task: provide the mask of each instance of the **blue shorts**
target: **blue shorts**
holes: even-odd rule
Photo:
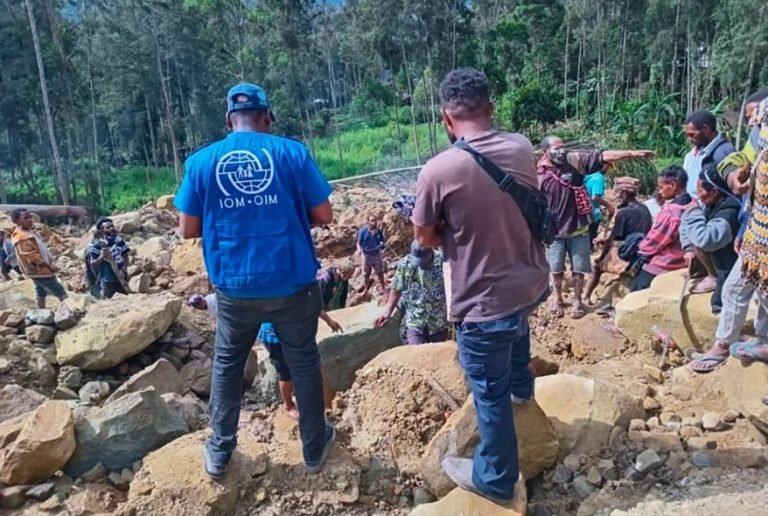
[[[35,287],[36,299],[44,299],[49,295],[53,296],[61,300],[67,297],[66,291],[59,281],[57,280],[55,276],[44,278],[32,278]]]
[[[547,251],[547,256],[551,273],[556,274],[560,274],[565,272],[565,265],[566,255],[570,256],[571,268],[571,272],[576,273],[587,274],[591,273],[591,254],[589,236],[588,234],[564,238],[556,238],[554,242],[550,245]]]

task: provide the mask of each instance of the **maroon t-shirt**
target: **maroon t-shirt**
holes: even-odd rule
[[[552,164],[546,154],[541,158],[538,164],[539,184],[542,191],[548,199],[550,209],[556,216],[557,237],[564,237],[590,224],[590,214],[581,215],[578,213],[575,188],[584,188],[584,175],[598,171],[603,165],[601,152],[567,152],[566,157],[566,162],[560,165]]]
[[[450,148],[431,159],[421,170],[417,183],[417,195],[412,217],[413,223],[421,227],[442,224],[442,241],[447,273],[446,281],[449,317],[452,321],[482,322],[504,318],[538,301],[548,288],[548,271],[544,245],[533,237],[518,205],[508,193],[501,191],[497,185],[466,151]],[[466,139],[468,143],[522,183],[537,187],[536,162],[533,146],[523,135],[488,131]]]

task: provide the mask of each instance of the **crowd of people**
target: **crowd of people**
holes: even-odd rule
[[[487,77],[473,68],[450,71],[440,85],[441,115],[452,146],[431,159],[420,172],[410,213],[415,235],[409,254],[398,261],[391,284],[386,286],[384,251],[390,250],[376,215],[370,215],[356,237],[363,276],[362,294],[367,295],[375,277],[387,300],[373,326],[385,326],[400,310],[405,343],[417,345],[455,338],[461,363],[473,396],[480,439],[472,459],[446,456],[442,468],[457,485],[501,504],[512,501],[520,474],[512,405],[533,399],[529,315],[549,298],[552,315],[565,317],[567,257],[573,290],[569,316],[577,320],[586,314],[603,273],[623,275],[633,291],[647,289],[659,274],[682,269],[697,279],[691,293],[712,292],[712,312],[721,314],[715,344],[690,365],[698,372],[710,372],[729,357],[768,361],[768,89],[754,94],[746,103],[752,134],[740,152],[718,131],[715,116],[702,110],[688,116],[683,129],[693,146],[681,164],[660,171],[656,191],[645,204],[638,200],[640,181],[630,176],[613,179],[614,199],[607,199],[606,173],[613,162],[654,156],[647,150],[570,151],[560,137],[548,136],[540,143],[544,153],[539,157],[524,135],[495,131]],[[184,180],[175,198],[182,238],[202,238],[204,259],[214,294],[193,296],[188,304],[217,318],[210,402],[212,435],[203,448],[205,472],[213,479],[223,479],[236,444],[245,365],[255,340],[265,343],[279,377],[285,412],[298,419],[305,467],[311,474],[321,469],[335,440],[335,429],[324,413],[332,393],[323,372],[315,335],[321,318],[335,333],[344,331],[328,312],[345,306],[354,265],[320,268],[309,228],[332,223],[331,189],[304,144],[270,134],[275,117],[265,91],[258,85],[242,83],[228,91],[226,119],[230,135],[197,151],[186,160]],[[66,298],[45,242],[33,231],[30,212],[16,209],[11,216],[16,226],[9,239],[0,232],[3,277],[12,270],[33,279],[40,308],[48,295]],[[104,299],[125,291],[130,250],[109,218],[99,220],[84,257],[86,279],[93,296]],[[753,296],[759,303],[756,341],[738,341]],[[540,198],[551,216],[552,238],[547,239],[531,210]]]

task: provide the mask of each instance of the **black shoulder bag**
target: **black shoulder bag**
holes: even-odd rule
[[[457,140],[452,147],[463,150],[469,153],[483,170],[491,177],[501,190],[509,194],[517,204],[526,220],[533,237],[546,245],[550,245],[556,238],[555,217],[551,211],[546,196],[539,189],[518,183],[511,174],[505,172],[494,163],[463,140]]]

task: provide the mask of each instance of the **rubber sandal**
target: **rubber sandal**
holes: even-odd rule
[[[709,373],[715,370],[726,362],[728,358],[727,356],[705,355],[690,364],[691,369],[695,372],[702,374]]]
[[[768,396],[764,396],[762,399],[762,402],[763,404],[768,406]]]
[[[586,315],[586,310],[583,308],[577,308],[575,307],[571,309],[571,319],[576,320],[578,320],[582,318]]]
[[[716,290],[717,284],[716,280],[713,279],[708,276],[704,278],[691,288],[690,293],[693,294],[704,294],[713,292]]]
[[[730,354],[735,358],[745,361],[759,361],[768,363],[768,344],[753,342],[738,342],[730,345]],[[761,353],[759,350],[765,350]]]
[[[565,313],[563,305],[560,303],[557,303],[550,305],[549,310],[550,314],[556,318],[560,318],[564,317]]]

